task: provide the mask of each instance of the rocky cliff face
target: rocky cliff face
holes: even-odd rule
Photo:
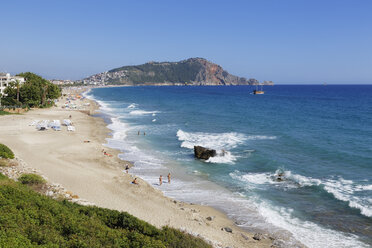
[[[134,85],[249,85],[258,84],[257,79],[251,79],[247,80],[246,78],[231,75],[220,66],[202,58],[191,58],[178,62],[150,62],[142,65],[134,66],[126,66],[114,69],[107,72],[97,74],[87,78],[83,81],[92,82],[96,82],[113,84]]]

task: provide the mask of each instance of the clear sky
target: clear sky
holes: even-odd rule
[[[372,83],[372,0],[258,0],[254,1],[214,0],[168,0],[99,1],[65,0],[61,1],[53,0],[2,0],[0,19],[0,71],[15,73],[26,71],[32,71],[48,78],[78,79],[121,66],[140,64],[150,61],[177,61],[192,57],[203,57],[222,66],[226,70],[235,75],[273,81],[277,83]]]

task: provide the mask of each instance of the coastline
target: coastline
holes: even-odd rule
[[[105,146],[106,138],[110,137],[110,131],[102,118],[90,116],[86,112],[93,113],[98,107],[97,103],[91,100],[85,99],[84,103],[90,102],[89,109],[81,112],[77,110],[61,110],[61,105],[48,109],[33,110],[22,115],[4,116],[0,118],[1,129],[0,134],[0,142],[7,145],[29,166],[39,171],[51,182],[60,184],[80,197],[98,206],[127,212],[158,227],[167,225],[193,234],[203,238],[215,247],[270,247],[273,243],[273,239],[266,235],[262,235],[262,240],[253,239],[254,234],[246,232],[237,226],[224,214],[210,207],[184,203],[164,196],[162,192],[154,188],[142,179],[138,179],[139,185],[130,184],[135,175],[123,173],[124,167],[130,163],[118,158],[119,151]],[[41,119],[67,119],[70,114],[76,128],[76,132],[67,132],[64,126],[60,132],[50,130],[42,132],[29,125],[32,120]],[[104,156],[102,149],[113,156]],[[226,231],[225,227],[230,228],[232,232]],[[213,220],[207,220],[209,216]]]

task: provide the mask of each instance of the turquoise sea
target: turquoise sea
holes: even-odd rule
[[[184,201],[212,206],[223,211],[240,226],[250,231],[267,232],[283,240],[285,247],[296,247],[299,242],[309,247],[372,247],[372,85],[278,85],[265,87],[265,95],[252,95],[252,86],[141,87],[96,88],[85,94],[100,103],[102,112],[113,134],[105,145],[122,150],[121,158],[133,162],[135,166],[129,171],[143,178],[170,197]],[[193,156],[193,145],[200,145],[218,150],[219,155],[206,161],[196,160]],[[169,171],[172,175],[172,183],[158,186],[158,178],[161,173],[165,179]],[[276,179],[281,172],[283,176],[282,182]]]

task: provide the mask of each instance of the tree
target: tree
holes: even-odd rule
[[[50,99],[56,99],[60,97],[61,95],[61,90],[58,86],[51,83],[47,83],[49,84],[48,87],[47,98]]]
[[[12,83],[11,82],[9,86],[5,88],[4,93],[4,97],[2,99],[2,105],[6,106],[10,106],[19,105],[19,102],[16,101],[17,90],[14,88],[14,84]]]
[[[18,74],[18,76],[24,77],[26,81],[20,88],[20,96],[21,102],[28,105],[32,107],[37,107],[45,105],[48,99],[56,99],[61,96],[61,90],[55,85],[40,76],[30,72],[27,72]]]

